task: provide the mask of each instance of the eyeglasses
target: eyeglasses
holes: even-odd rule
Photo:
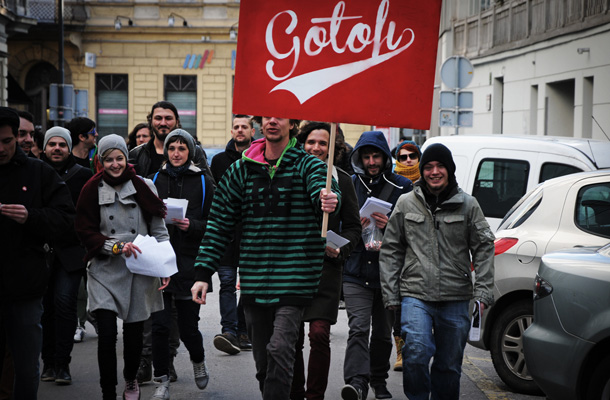
[[[417,153],[410,153],[408,154],[402,154],[398,156],[398,160],[402,162],[405,161],[406,161],[409,159],[416,160],[419,158]]]
[[[91,131],[87,132],[88,136],[89,135],[95,136],[97,134],[95,126]]]

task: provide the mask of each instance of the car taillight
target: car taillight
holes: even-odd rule
[[[495,251],[494,256],[501,254],[505,252],[512,247],[518,242],[518,238],[497,238],[494,243],[495,245]]]
[[[534,283],[534,300],[538,300],[547,296],[551,294],[553,290],[551,284],[547,282],[543,279],[537,274]]]

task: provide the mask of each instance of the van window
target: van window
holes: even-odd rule
[[[600,183],[602,184],[589,185],[580,189],[578,195],[575,210],[575,223],[581,229],[592,234],[605,237],[610,237],[610,183]]]
[[[558,163],[553,163],[549,162],[542,165],[540,174],[539,183],[546,181],[546,180],[562,176],[574,173],[583,172],[583,170],[579,168],[569,165]]]
[[[483,159],[479,164],[472,194],[478,200],[485,217],[502,218],[511,207],[524,195],[526,191],[529,172],[529,162],[523,161],[500,159]]]

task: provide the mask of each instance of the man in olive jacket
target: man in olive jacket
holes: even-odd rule
[[[15,399],[36,399],[39,381],[39,359],[42,342],[41,316],[43,312],[42,298],[47,286],[49,271],[46,261],[45,244],[63,235],[73,226],[75,211],[68,188],[53,168],[40,160],[27,156],[17,144],[19,117],[15,110],[0,106],[0,253],[2,257],[0,264],[0,318],[9,350],[13,356],[15,375],[13,395]]]
[[[421,156],[420,169],[422,179],[415,183],[413,191],[399,199],[387,225],[380,254],[380,275],[384,305],[390,309],[402,305],[401,332],[405,342],[403,349],[403,387],[405,395],[411,400],[427,400],[432,392],[432,399],[459,399],[462,358],[470,326],[469,315],[469,302],[473,298],[481,304],[480,310],[493,303],[494,255],[494,237],[476,199],[465,193],[458,187],[455,177],[455,165],[450,150],[441,144],[433,144]],[[429,361],[434,358],[430,374]],[[471,261],[474,268],[474,281],[471,269]]]

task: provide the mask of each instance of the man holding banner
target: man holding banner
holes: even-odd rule
[[[339,208],[340,194],[337,183],[333,180],[332,193],[325,190],[327,166],[315,157],[308,154],[296,144],[297,120],[263,116],[261,123],[264,138],[253,142],[242,158],[231,165],[219,183],[210,212],[207,229],[195,264],[196,281],[191,290],[195,302],[205,305],[209,278],[217,269],[237,223],[242,222],[242,237],[239,263],[241,294],[250,339],[257,371],[256,375],[264,400],[289,398],[293,373],[295,349],[304,308],[309,305],[317,289],[323,262],[325,239],[320,236],[322,212],[332,213]]]

